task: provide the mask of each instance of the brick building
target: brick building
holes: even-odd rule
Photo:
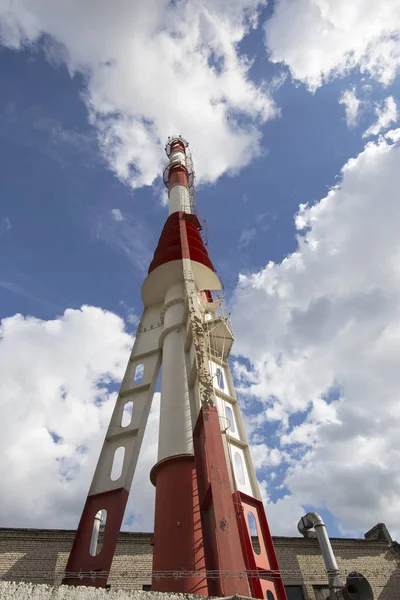
[[[59,585],[62,577],[75,532],[69,530],[22,529],[0,528],[0,579]],[[348,574],[356,573],[365,577],[371,586],[375,600],[400,600],[400,545],[393,541],[384,525],[379,524],[366,533],[364,539],[331,538],[332,544],[343,581]],[[308,538],[275,536],[274,541],[275,547],[289,600],[325,600],[328,592],[328,584],[323,561],[317,541],[312,535]],[[112,588],[131,589],[149,589],[151,582],[152,556],[151,534],[128,532],[121,532],[109,580]]]

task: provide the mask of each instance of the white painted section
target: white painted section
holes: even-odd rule
[[[190,198],[189,191],[187,187],[181,184],[175,184],[169,191],[169,213],[170,215],[175,212],[182,211],[187,213],[191,213],[190,204]]]
[[[182,165],[186,167],[186,156],[185,152],[178,147],[180,146],[177,146],[171,153],[169,159],[170,166],[173,166]]]
[[[236,396],[228,363],[221,359],[211,359],[209,355],[205,365],[209,371],[215,393],[214,400],[220,417],[221,431],[227,429],[224,438],[225,454],[233,490],[237,488],[248,495],[261,499],[259,487],[256,479],[238,402]],[[200,265],[184,258],[183,264],[187,294],[191,294],[196,317],[205,323],[207,318],[198,293],[203,289],[198,285],[199,277],[196,277],[195,269]],[[192,422],[194,427],[200,406],[200,385],[192,346],[187,352],[187,364],[193,386],[190,390],[190,395],[192,411]],[[233,423],[233,432],[226,428],[227,424],[226,407],[232,411],[229,418]],[[186,326],[189,335],[191,328],[189,318],[190,310]]]
[[[185,339],[186,335],[185,320],[185,294],[183,282],[172,284],[165,297],[164,316],[164,329],[163,338],[160,420],[158,456],[159,461],[171,456],[182,454],[193,454],[192,430],[188,384],[187,379],[185,355]]]
[[[111,470],[110,477],[112,481],[118,481],[122,474],[123,465],[124,461],[125,453],[125,447],[122,445],[116,449],[114,453],[114,456]]]
[[[123,487],[129,491],[131,486],[152,401],[161,361],[161,351],[159,347],[159,339],[162,331],[161,322],[160,306],[153,306],[144,310],[136,336],[131,355],[110,422],[89,492],[90,495],[101,493]],[[113,482],[111,475],[115,452],[120,447],[124,447],[121,476]],[[126,402],[132,402],[132,413],[130,423],[123,428],[122,423]],[[138,363],[144,366],[143,377],[139,383],[134,384],[134,376]]]
[[[200,263],[195,261],[191,261],[192,265],[192,272],[197,290],[201,291],[206,290],[222,290],[222,284],[220,280],[218,275],[208,267]]]
[[[221,423],[221,430],[226,430],[229,435],[239,440],[241,439],[235,415],[235,406],[236,402],[232,403],[221,397],[217,393],[215,398]],[[214,388],[229,397],[230,395],[230,389],[228,385],[228,380],[226,374],[226,367],[222,364],[217,364],[215,361],[211,361],[211,371],[213,378],[213,384]]]
[[[211,370],[213,378],[213,385],[220,390],[226,394],[230,395],[224,366],[213,361],[211,363]]]
[[[159,303],[163,304],[166,293],[172,283],[182,281],[183,273],[183,269],[186,263],[191,263],[191,273],[194,279],[197,290],[218,290],[222,289],[222,285],[218,275],[209,268],[200,263],[186,259],[167,262],[159,266],[150,273],[146,278],[142,287],[142,298],[144,306],[151,307]]]
[[[188,187],[181,184],[177,184],[170,188],[168,193],[169,197],[169,213],[170,215],[176,212],[181,211],[189,213],[191,212],[190,207],[190,196]],[[170,168],[178,166],[187,166],[186,159],[186,154],[178,146],[170,153],[169,162]]]
[[[159,266],[148,274],[144,282],[141,290],[143,303],[145,307],[150,307],[155,304],[164,306],[165,296],[170,286],[175,282],[181,282],[183,277],[182,266],[182,260],[178,260],[170,261]]]
[[[230,452],[232,459],[233,467],[237,488],[248,495],[253,496],[253,491],[248,471],[248,467],[244,451],[242,449],[231,443],[229,444]]]
[[[161,361],[161,347],[163,366],[161,389],[161,407],[159,437],[158,461],[174,455],[193,453],[192,430],[199,414],[201,394],[208,390],[211,382],[209,377],[213,378],[214,388],[230,398],[217,398],[219,414],[225,418],[225,407],[229,404],[234,414],[235,430],[226,434],[227,461],[230,469],[230,456],[234,452],[239,453],[241,464],[239,489],[251,496],[260,497],[241,416],[228,366],[214,362],[209,365],[203,348],[206,374],[199,380],[193,349],[184,348],[188,333],[187,298],[193,298],[194,319],[204,321],[204,311],[200,310],[199,292],[205,290],[218,290],[222,288],[218,275],[203,264],[187,259],[170,262],[160,266],[149,274],[142,287],[144,310],[132,352],[116,403],[89,493],[93,495],[122,487],[129,491],[135,470],[148,417]],[[177,184],[170,191],[170,214],[179,210],[190,212],[189,193],[187,187]],[[110,477],[115,451],[121,446],[124,450],[121,476],[114,482]],[[131,422],[123,428],[122,419],[127,402],[133,402]],[[170,163],[177,164],[185,159],[184,153],[178,150],[171,154]],[[135,383],[135,373],[138,365],[143,365],[143,378]],[[189,393],[187,372],[189,371],[193,385]],[[221,369],[221,374],[217,378],[217,369]]]
[[[240,436],[237,423],[236,424],[235,410],[235,406],[230,403],[224,400],[224,411],[225,417],[229,423],[229,427],[228,431],[229,435],[237,439],[240,439]]]
[[[232,378],[228,364],[222,360],[219,363],[216,359],[210,361],[210,370],[213,376],[213,386],[215,390],[215,398],[221,423],[221,430],[226,429],[226,440],[227,460],[229,464],[229,470],[232,469],[235,476],[235,482],[239,490],[251,496],[261,499],[260,491],[250,453],[240,409],[233,384]],[[235,454],[239,455],[240,460],[244,475],[244,479],[240,477],[241,473],[235,465]],[[233,428],[228,426],[228,421],[233,422]],[[231,411],[227,415],[227,408]],[[233,478],[231,480],[233,486]]]
[[[218,396],[215,396],[214,400],[216,405],[217,411],[220,418],[220,420],[221,430],[225,430],[227,428],[228,424],[225,418],[224,409],[224,403],[222,399]]]

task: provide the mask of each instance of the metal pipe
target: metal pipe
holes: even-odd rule
[[[97,554],[98,537],[99,537],[100,528],[102,520],[102,510],[101,510],[96,513],[96,515],[94,521],[93,529],[92,534],[90,545],[90,553],[92,556],[96,556]]]
[[[329,587],[331,591],[331,598],[337,598],[337,592],[343,590],[344,586],[340,577],[338,567],[326,529],[324,522],[320,515],[315,512],[310,512],[301,518],[298,524],[298,531],[306,538],[308,530],[314,528],[325,564],[329,582]]]

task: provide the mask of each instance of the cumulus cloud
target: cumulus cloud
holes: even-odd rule
[[[251,444],[251,452],[254,466],[256,470],[268,466],[275,467],[281,464],[281,463],[285,458],[284,454],[280,450],[276,448],[270,448],[264,443],[259,444]]]
[[[344,105],[347,126],[350,128],[354,128],[357,123],[361,101],[357,97],[355,93],[355,89],[345,90],[339,100],[339,104]]]
[[[64,527],[75,527],[80,516],[116,397],[108,386],[119,383],[124,373],[133,340],[125,331],[123,321],[114,314],[95,307],[84,306],[79,310],[68,309],[57,319],[46,321],[18,314],[2,320],[0,331],[0,378],[2,414],[7,416],[0,421],[2,500],[1,518],[3,526]],[[151,416],[138,475],[126,517],[134,527],[150,528],[152,491],[148,478],[149,469],[156,460],[155,444],[157,423],[157,405]]]
[[[400,136],[394,131],[374,143],[370,142],[358,156],[348,161],[342,171],[341,182],[314,206],[302,205],[297,216],[298,248],[278,265],[271,262],[259,272],[240,276],[232,307],[236,336],[235,351],[251,361],[251,369],[246,371],[244,363],[238,371],[241,393],[262,402],[263,412],[250,419],[253,435],[262,434],[266,423],[276,423],[279,433],[270,443],[290,458],[283,483],[289,494],[269,510],[282,516],[287,508],[304,504],[327,509],[340,521],[343,533],[359,534],[383,519],[399,536],[400,501],[399,420],[400,406],[398,392],[400,385],[398,358],[400,351],[400,239],[398,233],[400,206],[398,201],[400,148],[396,143]]]
[[[377,117],[377,121],[373,124],[364,132],[363,137],[375,136],[379,134],[386,129],[387,129],[394,123],[396,123],[398,116],[397,106],[393,96],[389,96],[383,102],[376,104],[375,110]]]
[[[388,131],[384,136],[385,138],[386,139],[393,142],[399,142],[400,140],[400,128],[398,128],[396,129]]]
[[[398,2],[377,2],[373,0],[294,0],[277,0],[273,16],[265,23],[265,40],[272,61],[285,63],[289,68],[293,77],[305,83],[310,89],[314,90],[333,77],[346,75],[353,67],[358,67],[362,73],[372,76],[385,85],[394,79],[400,63],[400,46],[398,40],[400,33],[400,6]]]
[[[83,4],[77,0],[35,0],[21,0],[17,3],[0,2],[0,39],[2,44],[15,49],[38,45],[52,64],[66,64],[71,74],[82,72],[86,82],[84,97],[92,124],[96,127],[100,145],[109,164],[120,179],[133,187],[151,185],[162,169],[165,159],[163,146],[168,135],[181,134],[188,138],[195,150],[197,176],[200,181],[215,181],[222,173],[236,170],[246,165],[259,152],[260,136],[258,125],[276,115],[266,82],[256,86],[249,78],[250,61],[239,52],[238,45],[245,35],[257,25],[258,10],[263,3],[258,0],[242,0],[232,3],[221,0],[188,1],[172,3],[167,0],[153,0],[146,2],[119,0],[112,5],[106,0],[89,0]]]

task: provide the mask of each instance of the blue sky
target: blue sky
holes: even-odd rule
[[[10,469],[17,470],[23,453],[17,443],[25,428],[44,438],[32,472],[47,479],[43,497],[32,491],[31,502],[42,507],[26,519],[24,506],[15,502],[23,483],[17,476],[9,484],[10,505],[1,525],[55,526],[57,501],[69,502],[64,525],[74,527],[88,486],[141,307],[140,288],[166,216],[162,181],[163,145],[167,134],[182,133],[191,144],[197,177],[197,208],[207,224],[210,254],[225,285],[226,302],[233,313],[237,353],[232,362],[252,442],[259,447],[258,476],[268,499],[271,528],[274,533],[293,534],[303,510],[316,509],[326,518],[332,535],[360,535],[381,519],[394,526],[400,514],[398,500],[382,515],[384,505],[400,484],[395,445],[381,435],[397,408],[396,374],[381,357],[396,355],[394,337],[385,338],[387,331],[397,331],[396,298],[400,293],[391,258],[397,255],[395,198],[396,192],[399,23],[372,5],[369,11],[347,15],[345,0],[316,15],[312,0],[281,0],[266,6],[254,0],[245,0],[237,5],[199,3],[188,21],[192,4],[152,3],[137,19],[145,25],[127,24],[134,3],[118,2],[108,25],[106,7],[89,2],[83,14],[61,1],[47,10],[34,2],[25,10],[0,8],[0,141],[1,171],[0,246],[0,317],[6,320],[1,341],[9,383],[4,383],[5,412],[29,402],[28,416],[15,425],[18,434],[10,453]],[[152,492],[148,485],[136,503],[132,499],[126,521],[128,528],[151,528],[151,512],[146,507]],[[381,483],[382,499],[360,484],[360,496],[346,495],[346,482],[354,476]],[[383,379],[391,382],[382,394],[388,411],[379,423],[372,414],[376,384]],[[75,406],[61,432],[63,385]],[[142,464],[138,487],[144,483],[154,452],[150,449]],[[21,367],[32,390],[13,389]],[[342,100],[347,91],[353,99],[353,123]],[[147,24],[165,16],[165,29],[146,30]],[[157,418],[154,412],[146,444],[152,445]],[[147,52],[140,53],[134,39],[147,38]],[[189,31],[183,34],[174,20],[178,12]],[[177,63],[179,79],[163,77]],[[340,493],[332,494],[335,477],[344,482]],[[329,449],[329,439],[346,440],[336,450]],[[89,416],[93,420],[88,432],[77,433]],[[33,436],[29,452],[34,458],[38,440]],[[344,465],[343,455],[354,456],[354,463]],[[330,44],[318,33],[327,27]],[[57,353],[70,365],[64,372]],[[298,28],[286,19],[289,8]],[[101,402],[93,409],[99,385]],[[169,44],[181,39],[169,56]],[[367,510],[359,510],[369,493]],[[369,424],[358,432],[355,422]],[[57,404],[52,423],[52,397]],[[63,462],[62,475],[53,464]],[[352,19],[358,26],[350,36]],[[375,133],[364,134],[375,123]]]

